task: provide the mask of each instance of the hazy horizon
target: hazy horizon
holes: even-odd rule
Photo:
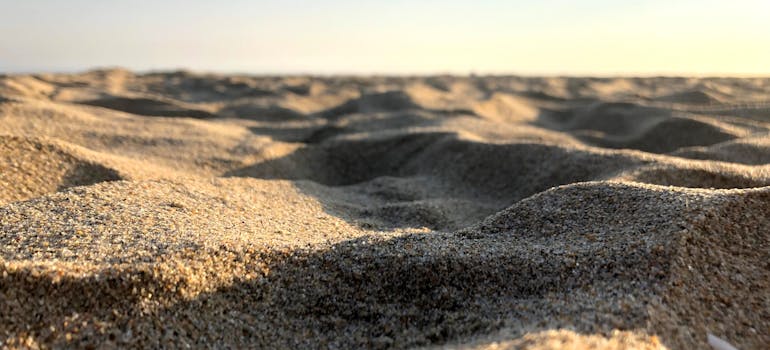
[[[519,1],[388,1],[256,1],[234,0],[218,3],[173,0],[104,3],[92,0],[76,0],[65,3],[49,0],[36,0],[21,2],[0,1],[0,73],[82,71],[102,67],[120,67],[140,71],[188,70],[214,73],[346,75],[386,75],[487,74],[591,76],[770,76],[770,32],[765,23],[770,3],[756,0],[667,2],[655,0],[626,3],[598,0],[576,3],[564,0],[551,0],[534,3]]]

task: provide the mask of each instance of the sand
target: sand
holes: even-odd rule
[[[1,75],[0,81],[0,346],[9,348],[112,347],[387,348],[550,349],[567,348],[706,349],[709,333],[741,349],[763,349],[770,343],[770,79],[728,78],[312,77],[223,76],[181,72],[140,74],[115,68],[77,74]]]

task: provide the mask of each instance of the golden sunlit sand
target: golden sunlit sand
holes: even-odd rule
[[[492,349],[625,348],[706,348],[710,333],[741,349],[761,349],[770,339],[770,79],[692,78],[349,77],[261,77],[211,75],[182,72],[141,74],[115,68],[78,74],[5,75],[0,85],[0,347],[129,347],[378,348],[438,347]]]

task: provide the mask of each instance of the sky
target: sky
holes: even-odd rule
[[[268,74],[423,74],[626,75],[770,75],[770,1],[766,0],[570,0],[519,1],[515,0],[312,0],[66,0],[0,0],[0,73],[79,71],[99,67],[118,66],[140,71],[182,69],[217,72]]]

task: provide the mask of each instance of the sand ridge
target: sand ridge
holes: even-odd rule
[[[254,77],[174,72],[138,74],[118,68],[75,74],[9,75],[0,78],[0,345],[12,347],[156,347],[401,348],[424,347],[477,348],[705,348],[709,332],[745,350],[770,344],[770,177],[768,79],[696,78],[363,77]]]

